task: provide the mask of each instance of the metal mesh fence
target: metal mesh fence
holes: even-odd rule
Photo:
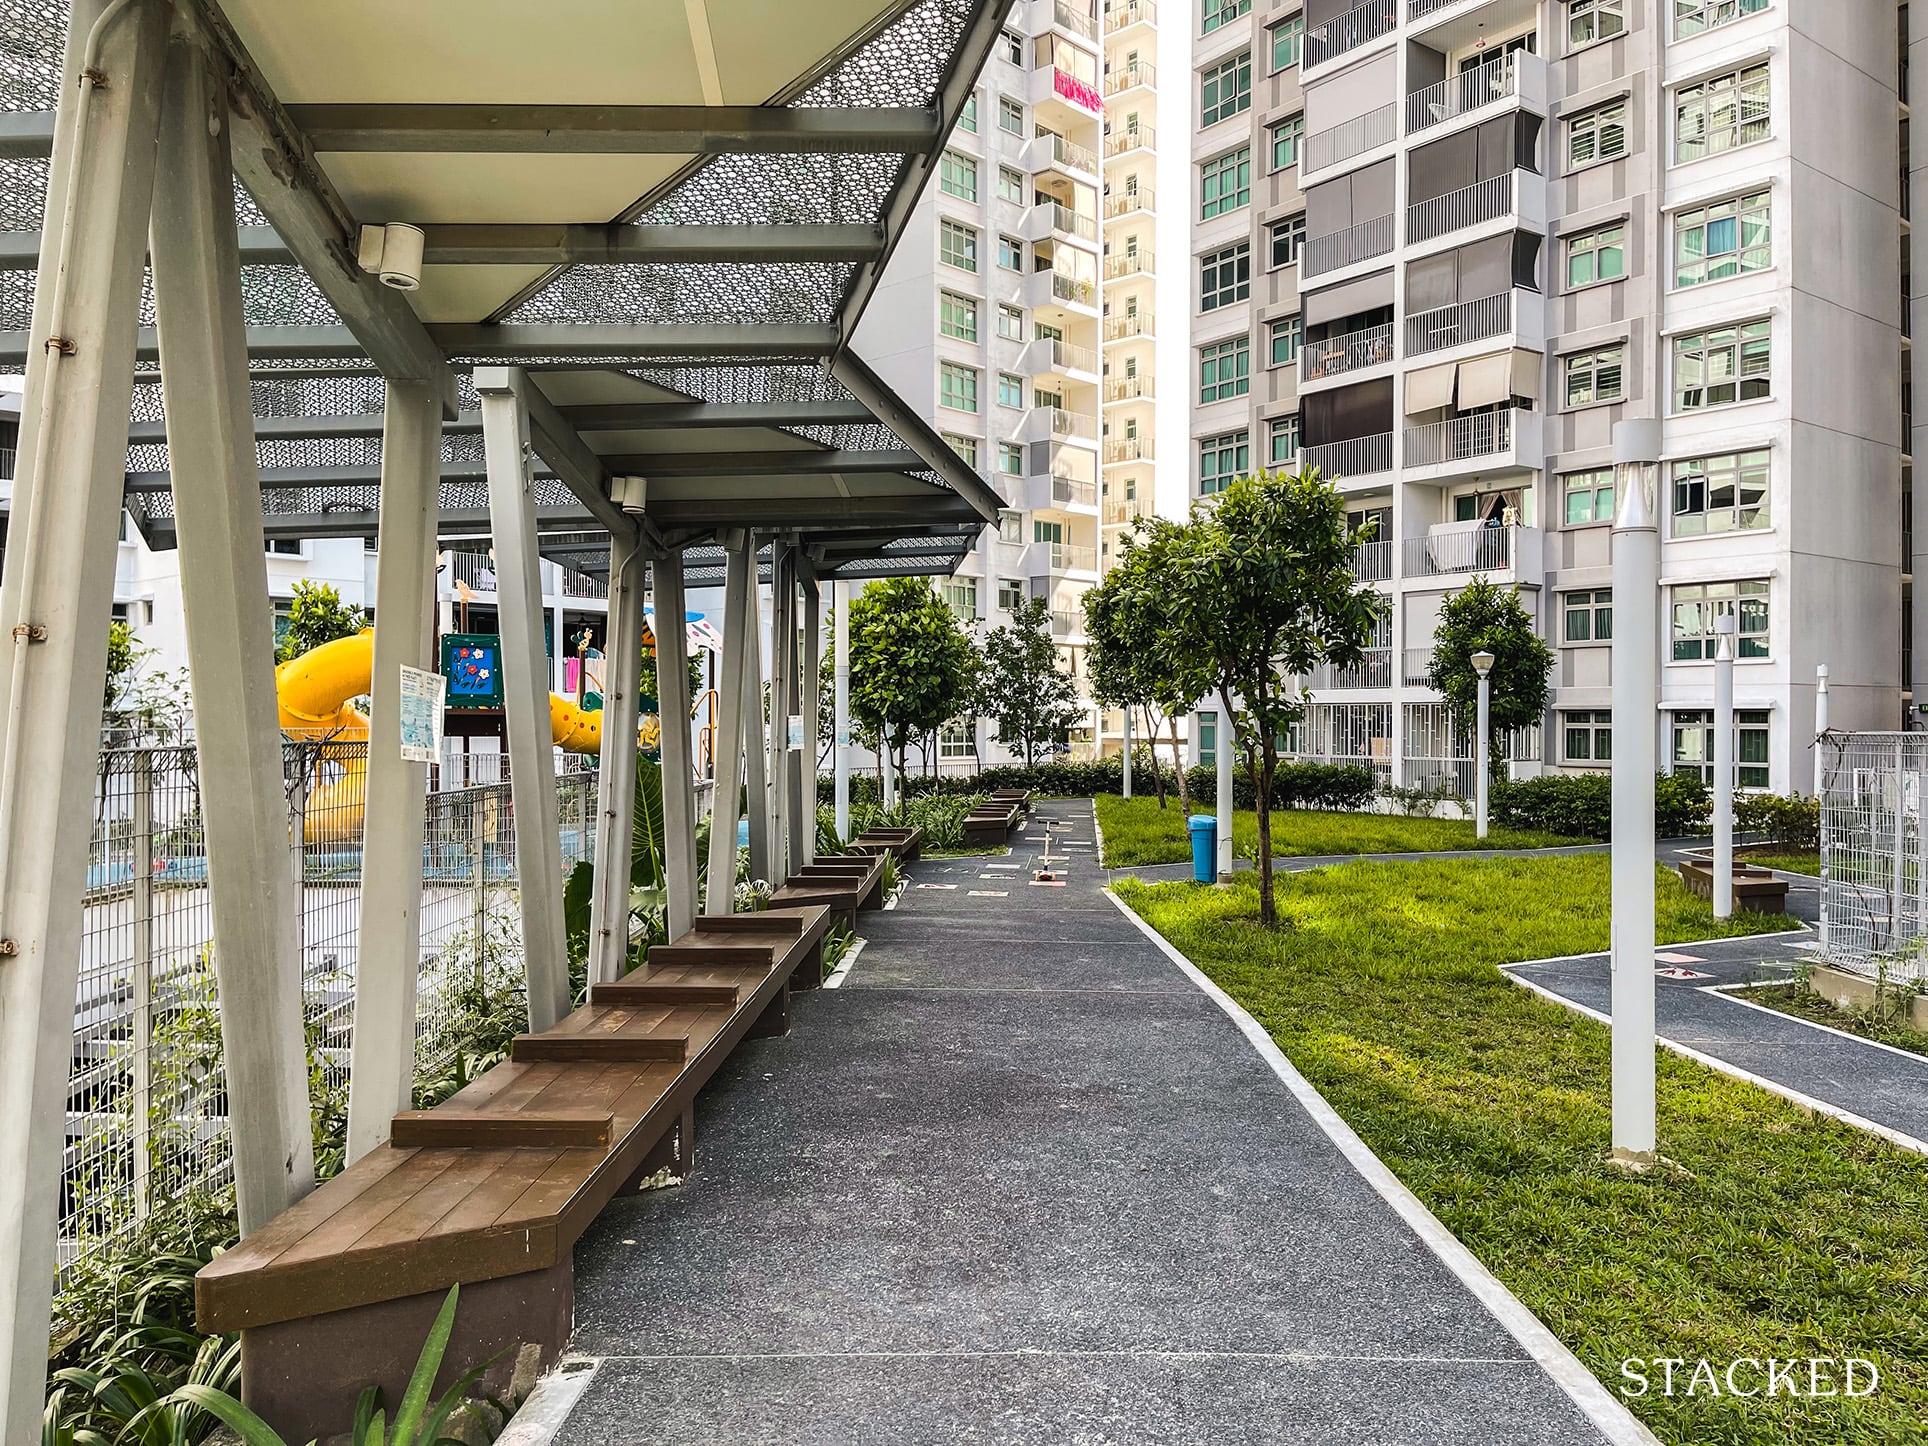
[[[104,750],[96,777],[61,1185],[60,1258],[64,1267],[135,1226],[156,1203],[231,1180],[198,762],[193,747],[129,747]],[[520,959],[514,815],[504,756],[492,771],[498,781],[444,791],[432,786],[427,798],[417,1020],[418,1078],[446,1068],[475,982],[491,969],[513,968]],[[366,745],[288,741],[284,753],[290,877],[299,881],[301,966],[312,1084],[319,1108],[339,1108],[345,1098],[360,914]],[[564,870],[592,855],[597,775],[560,755],[557,784]]]
[[[1821,820],[1821,888],[1820,951],[1833,967],[1899,983],[1928,981],[1928,828],[1924,828],[1924,789],[1928,774],[1928,733],[1857,733],[1825,736]]]

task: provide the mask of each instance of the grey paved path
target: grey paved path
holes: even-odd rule
[[[1696,978],[1657,977],[1656,1027],[1661,1037],[1916,1140],[1928,1141],[1928,1059],[1859,1040],[1774,1011],[1752,1007],[1716,991],[1718,986],[1787,978],[1801,955],[1813,949],[1813,935],[1801,933],[1663,947],[1661,968],[1685,970]],[[1610,956],[1597,954],[1514,966],[1508,971],[1559,997],[1611,1016]]]
[[[863,917],[868,944],[843,987],[800,999],[790,1036],[745,1045],[698,1103],[697,1169],[686,1185],[614,1202],[577,1247],[576,1350],[601,1364],[558,1439],[570,1443],[713,1442],[1313,1443],[1532,1446],[1602,1440],[1568,1397],[1351,1166],[1221,1010],[1100,894],[1088,802],[1044,805],[1072,862],[1066,888],[1032,887],[1039,821],[1008,858],[930,861],[915,867],[900,909]]]

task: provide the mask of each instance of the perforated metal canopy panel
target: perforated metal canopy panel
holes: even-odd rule
[[[736,528],[795,537],[827,573],[950,571],[1000,505],[999,495],[850,353],[846,343],[998,31],[1002,0],[698,0],[682,5],[555,0],[536,23],[516,0],[179,0],[274,144],[307,164],[295,183],[254,171],[239,133],[235,197],[266,527],[270,536],[373,536],[379,503],[383,375],[427,356],[442,373],[451,413],[442,444],[444,534],[477,537],[489,529],[473,367],[522,365],[597,460],[596,494],[568,469],[539,481],[538,522],[556,553],[586,572],[607,566],[608,477],[647,477],[651,525],[684,546]],[[0,370],[24,365],[68,6],[55,0],[0,0]],[[129,438],[128,508],[151,545],[174,541],[164,412],[152,331],[144,332]],[[425,228],[421,287],[402,300],[340,270],[360,227],[396,221]],[[394,336],[428,339],[398,364]],[[721,560],[691,548],[691,578]]]

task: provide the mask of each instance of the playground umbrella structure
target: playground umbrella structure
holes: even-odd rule
[[[440,543],[487,536],[496,556],[512,781],[528,847],[517,856],[531,1028],[544,1029],[568,1006],[537,564],[543,556],[609,579],[611,632],[597,877],[625,880],[641,646],[645,596],[675,617],[689,585],[725,585],[722,697],[717,799],[749,777],[753,860],[767,878],[809,855],[805,751],[759,716],[758,582],[771,584],[773,692],[812,721],[823,583],[951,570],[996,513],[1000,499],[850,351],[848,341],[999,30],[1004,7],[985,0],[711,0],[679,6],[568,0],[532,19],[521,6],[338,0],[0,0],[0,367],[28,375],[0,623],[0,1438],[23,1441],[38,1431],[90,792],[118,520],[124,507],[151,546],[180,549],[241,1227],[251,1233],[312,1186],[312,1167],[262,538],[379,538],[364,903],[351,1078],[350,1158],[377,1146],[410,1091],[425,766],[398,756],[400,668],[431,668],[433,563]],[[686,734],[665,730],[672,932],[695,914],[694,801]],[[688,709],[682,670],[667,669],[662,707]],[[592,978],[613,978],[615,944],[591,959]]]

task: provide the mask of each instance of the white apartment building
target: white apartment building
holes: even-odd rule
[[[1313,679],[1316,703],[1294,747],[1307,756],[1357,759],[1406,784],[1469,776],[1469,751],[1426,679],[1440,604],[1472,575],[1517,585],[1557,655],[1555,700],[1544,727],[1514,741],[1522,769],[1610,768],[1611,425],[1624,416],[1662,419],[1663,681],[1657,728],[1665,765],[1709,768],[1714,617],[1738,615],[1737,756],[1741,784],[1785,791],[1811,781],[1816,665],[1830,669],[1833,727],[1900,727],[1913,545],[1904,500],[1905,253],[1903,56],[1908,6],[1795,0],[1299,0],[1271,5],[1209,0],[1192,27],[1191,490],[1204,497],[1243,470],[1302,457],[1337,479],[1358,520],[1379,524],[1357,567],[1389,597],[1386,633],[1362,669]]]

